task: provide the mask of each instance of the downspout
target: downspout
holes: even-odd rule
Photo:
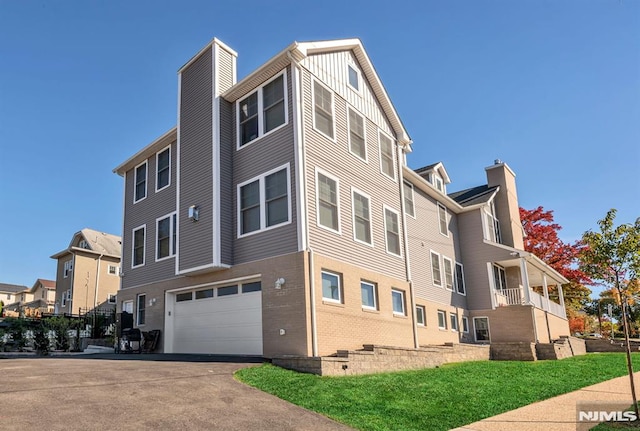
[[[406,278],[409,284],[409,292],[411,312],[411,317],[414,347],[416,349],[420,347],[415,312],[416,307],[415,302],[415,294],[413,284],[410,264],[409,249],[407,226],[405,200],[404,192],[403,163],[400,157],[404,156],[404,151],[399,145],[397,148],[397,159],[400,197],[401,205],[404,251]]]
[[[303,100],[301,96],[302,82],[302,78],[301,67],[299,63],[293,56],[289,50],[287,55],[291,62],[292,68],[292,91],[294,100],[293,105],[294,115],[293,124],[296,155],[296,162],[297,184],[300,186],[297,190],[299,223],[300,228],[298,232],[299,238],[299,249],[306,251],[308,257],[310,300],[310,315],[312,356],[317,357],[319,352],[318,347],[317,326],[315,277],[314,252],[310,245],[307,222],[308,208],[308,202],[306,198],[306,183],[305,179],[306,175],[306,149],[304,145],[304,122],[302,117],[303,107]]]
[[[75,278],[76,268],[75,257],[76,257],[75,253],[72,253],[72,268],[70,289],[71,293],[71,298],[68,298],[69,315],[70,314],[74,314],[72,313],[73,309],[73,298],[75,298],[74,290]]]

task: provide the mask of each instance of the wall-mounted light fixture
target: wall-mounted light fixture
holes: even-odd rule
[[[275,282],[275,288],[280,290],[285,283],[285,279],[283,278],[278,278]]]
[[[195,222],[198,221],[199,217],[199,207],[195,205],[193,205],[188,208],[188,218]]]

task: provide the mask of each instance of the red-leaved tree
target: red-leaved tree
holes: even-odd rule
[[[520,217],[525,232],[524,245],[525,250],[534,254],[571,282],[563,286],[564,295],[568,313],[570,318],[574,317],[577,310],[581,309],[588,299],[591,292],[585,285],[591,283],[589,277],[578,268],[578,256],[584,248],[584,244],[580,240],[573,243],[564,243],[557,234],[563,228],[558,224],[554,222],[553,211],[546,211],[540,206],[532,210],[520,208]]]

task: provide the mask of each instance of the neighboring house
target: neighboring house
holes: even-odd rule
[[[78,314],[102,306],[114,306],[119,285],[121,246],[121,238],[118,236],[85,228],[74,234],[68,248],[55,254],[50,258],[57,260],[56,288],[54,310],[54,314]]]
[[[124,177],[123,275],[117,310],[133,313],[135,326],[143,330],[162,329],[163,352],[318,356],[372,344],[411,347],[448,342],[542,341],[569,333],[563,306],[534,293],[530,286],[567,282],[545,264],[523,251],[514,175],[504,162],[487,168],[488,185],[448,195],[449,176],[441,162],[415,171],[405,165],[412,142],[359,40],[354,39],[293,44],[236,83],[236,52],[215,38],[179,70],[178,125],[113,170]]]
[[[30,309],[38,310],[42,313],[53,313],[55,308],[56,284],[54,280],[37,279],[33,286],[29,290],[30,300],[24,303],[23,306]]]
[[[0,283],[0,299],[4,305],[4,309],[14,310],[14,304],[19,303],[25,291],[28,291],[28,287],[23,285],[17,285],[2,283]]]

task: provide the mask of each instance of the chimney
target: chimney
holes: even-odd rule
[[[515,177],[517,176],[509,166],[500,159],[496,159],[493,165],[486,168],[488,187],[499,186],[499,191],[495,199],[495,203],[496,215],[499,220],[502,242],[506,245],[522,250],[524,249],[523,236],[523,231],[519,213],[519,208]]]

